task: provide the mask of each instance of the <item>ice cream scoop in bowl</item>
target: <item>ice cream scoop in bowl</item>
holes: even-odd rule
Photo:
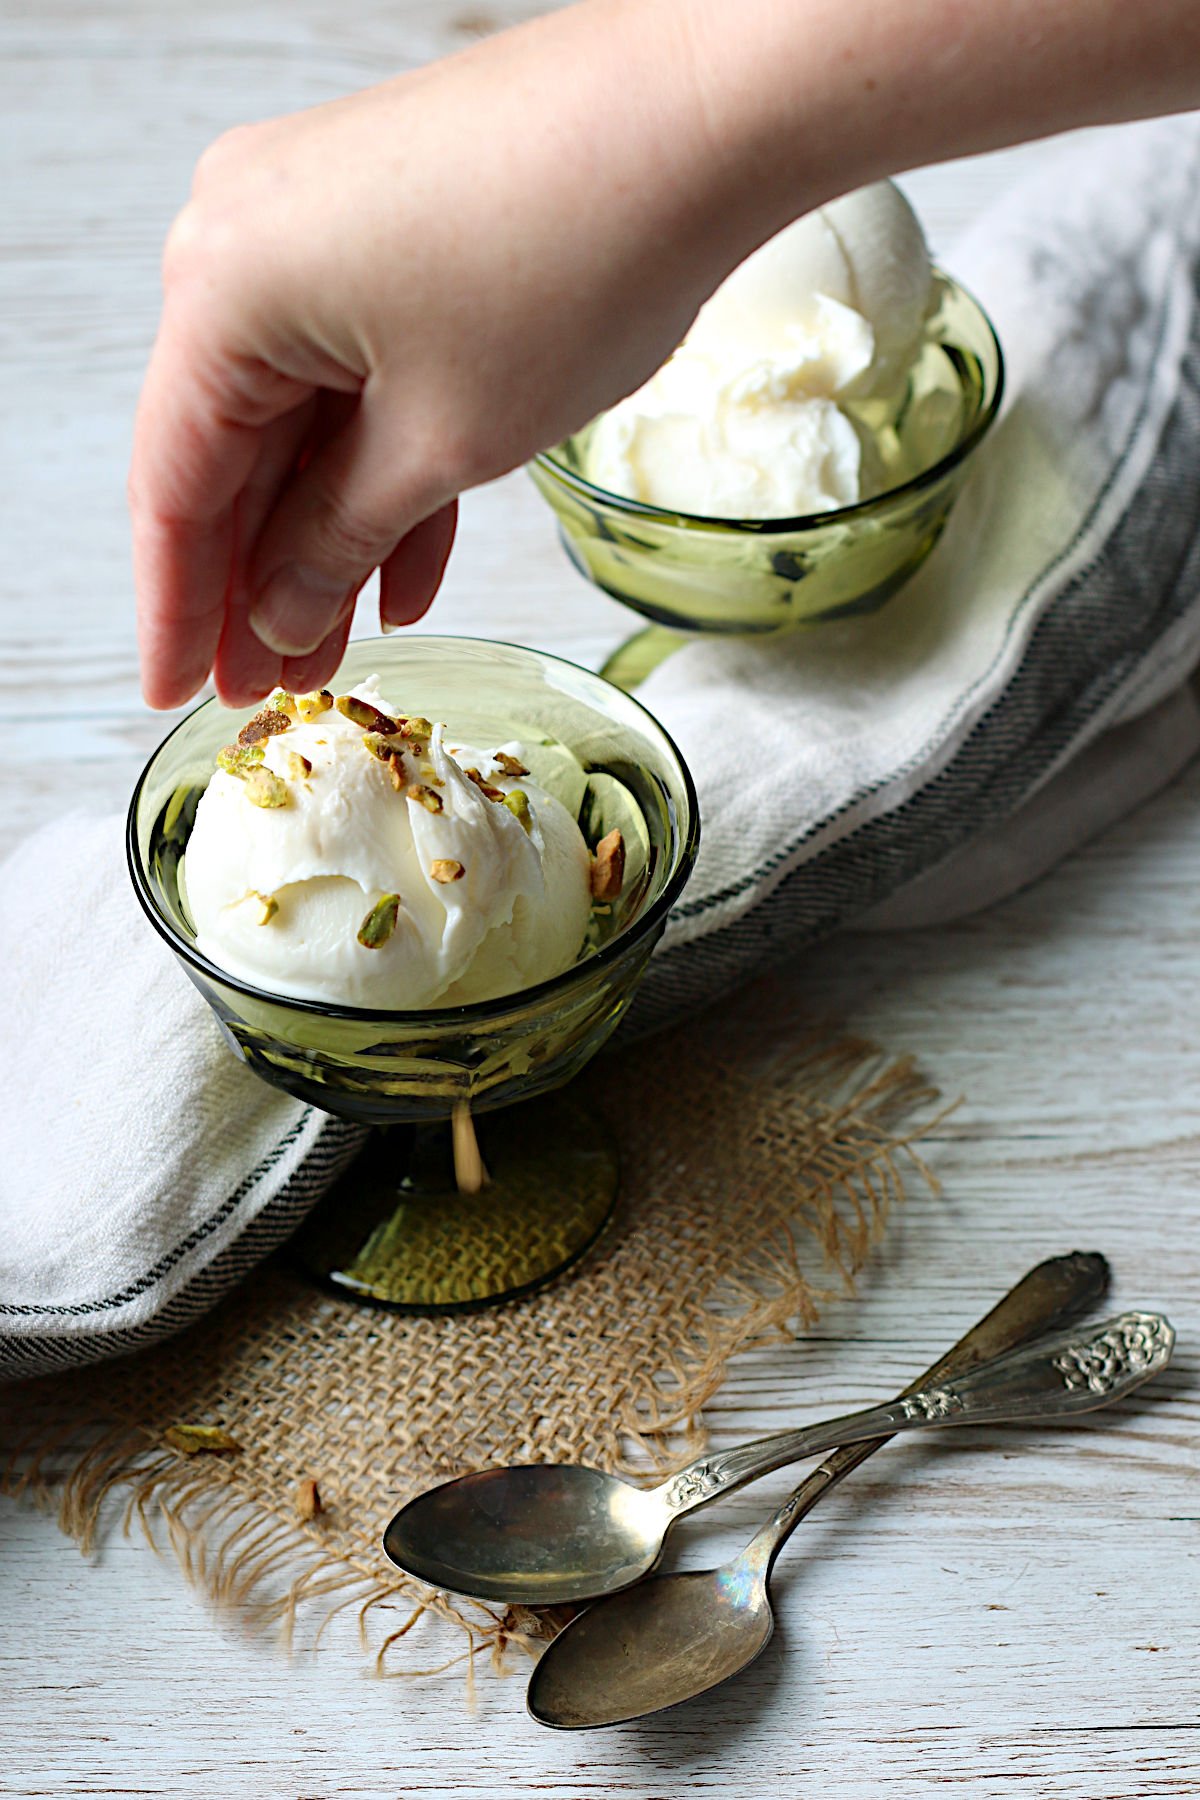
[[[346,1292],[393,1306],[471,1305],[528,1289],[560,1271],[594,1240],[613,1204],[617,1172],[608,1134],[579,1101],[555,1095],[601,1047],[622,1016],[693,863],[700,829],[693,782],[669,738],[646,711],[599,677],[545,654],[489,641],[405,635],[353,643],[335,680],[325,718],[251,744],[240,768],[235,739],[251,718],[205,701],[156,750],[133,793],[128,826],[129,864],[140,904],[211,1007],[229,1045],[259,1076],[310,1104],[382,1131],[313,1216],[297,1241],[304,1262]],[[533,895],[542,893],[534,846],[545,856],[549,814],[577,823],[582,861],[618,832],[625,859],[619,889],[584,899],[577,946],[547,971],[539,966],[540,943],[553,937],[551,914],[531,913],[534,942],[514,942],[503,915],[521,911],[477,886],[474,862],[496,840]],[[436,944],[471,927],[471,908],[487,903],[500,922],[468,964],[448,962],[440,995],[420,959],[421,934]],[[244,819],[271,845],[288,844],[295,877],[271,891],[236,867]],[[203,830],[223,832],[242,891],[216,913],[233,921],[226,936],[213,938],[211,857],[200,867]],[[420,707],[394,750],[347,696],[374,674],[390,707]],[[358,781],[382,797],[361,844],[341,848],[342,865],[312,861],[314,842],[327,857]],[[329,967],[365,968],[367,985],[323,991],[323,965],[303,958],[335,936]],[[393,982],[408,969],[425,981],[421,1005],[402,1008]],[[364,872],[358,852],[384,855],[390,879]],[[469,1179],[479,1118],[483,1185]],[[271,978],[252,978],[255,938]],[[253,804],[232,790],[249,776],[255,784]],[[494,758],[477,769],[467,745]],[[407,835],[391,843],[392,821]]]
[[[969,460],[996,417],[1002,395],[1003,363],[998,339],[982,308],[956,281],[930,264],[916,217],[891,183],[881,183],[797,223],[737,269],[702,311],[679,352],[640,391],[533,461],[529,473],[557,516],[562,541],[575,566],[600,588],[653,621],[605,667],[609,678],[631,687],[690,633],[769,634],[875,611],[900,589],[932,551],[963,483]]]

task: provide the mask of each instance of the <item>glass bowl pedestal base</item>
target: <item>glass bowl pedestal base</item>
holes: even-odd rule
[[[484,1116],[475,1122],[487,1181],[477,1192],[463,1192],[456,1180],[450,1127],[446,1124],[392,1126],[374,1130],[363,1152],[335,1184],[288,1247],[289,1260],[339,1294],[400,1311],[461,1311],[514,1298],[552,1281],[592,1247],[611,1216],[618,1188],[618,1158],[612,1139],[596,1116],[569,1095],[551,1095]]]

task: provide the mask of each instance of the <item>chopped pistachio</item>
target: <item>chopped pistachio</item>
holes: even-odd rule
[[[531,831],[532,819],[528,798],[523,789],[513,789],[504,798],[503,803],[517,818],[527,834]]]
[[[442,796],[427,786],[416,784],[408,790],[409,798],[415,801],[432,813],[440,813],[444,810]]]
[[[296,698],[289,692],[282,690],[272,696],[267,705],[274,710],[285,715],[292,721],[296,720],[298,716]]]
[[[164,1439],[168,1445],[186,1455],[191,1455],[202,1452],[215,1453],[227,1453],[240,1451],[241,1445],[220,1427],[188,1424],[177,1424],[169,1427],[163,1433]]]
[[[294,1505],[297,1516],[304,1522],[310,1522],[321,1514],[324,1509],[317,1481],[311,1477],[297,1482],[294,1494]]]
[[[493,752],[493,760],[506,776],[513,778],[526,776],[531,772],[518,759],[504,752]]]
[[[246,797],[256,806],[266,809],[280,808],[289,804],[289,794],[286,781],[262,765],[249,771],[245,778]]]
[[[388,770],[394,790],[398,793],[403,793],[407,784],[407,777],[403,761],[399,754],[393,753],[388,760]]]
[[[362,741],[365,749],[382,762],[388,762],[396,751],[398,746],[393,736],[373,731],[365,732]]]
[[[217,755],[217,763],[220,768],[231,775],[243,777],[253,768],[262,763],[264,756],[262,744],[241,745],[236,743],[224,747]]]
[[[364,919],[357,933],[357,940],[364,948],[377,949],[387,942],[395,930],[400,903],[399,894],[383,894]]]
[[[623,837],[619,829],[614,828],[599,843],[592,863],[590,881],[592,895],[597,900],[606,902],[616,899],[620,894],[624,879],[626,854]]]
[[[505,798],[504,791],[486,782],[478,769],[473,766],[464,770],[465,776],[475,784],[486,798],[494,802],[502,802]]]
[[[462,879],[465,874],[465,869],[461,862],[453,859],[435,859],[431,864],[430,872],[434,881],[443,884],[449,884]]]
[[[393,736],[398,730],[397,722],[370,703],[352,695],[340,695],[333,700],[337,710],[365,731]]]
[[[246,746],[256,744],[274,735],[287,731],[291,727],[292,720],[286,713],[276,710],[272,705],[268,705],[243,726],[239,732],[237,741],[239,745]]]
[[[296,705],[300,718],[306,722],[311,722],[333,706],[333,695],[327,690],[323,689],[296,697]]]
[[[287,775],[289,780],[298,781],[305,779],[312,774],[313,765],[308,758],[297,752],[288,752],[287,757]]]
[[[245,897],[246,902],[257,908],[256,924],[261,927],[267,925],[279,912],[279,904],[274,895],[264,894],[252,889]]]
[[[421,738],[428,739],[432,732],[433,726],[427,718],[419,717],[406,718],[399,721],[401,733],[407,738]]]

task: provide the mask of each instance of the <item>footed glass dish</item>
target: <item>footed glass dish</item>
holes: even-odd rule
[[[530,463],[531,478],[557,515],[562,542],[575,566],[601,589],[655,623],[631,641],[604,670],[609,678],[630,687],[682,641],[679,633],[770,634],[874,611],[899,590],[932,551],[962,485],[968,462],[997,415],[1003,391],[1003,360],[997,336],[978,302],[940,271],[923,347],[899,400],[845,403],[876,445],[887,489],[850,507],[790,519],[732,520],[669,511],[599,489],[586,478],[589,426]]]
[[[602,1125],[569,1099],[532,1104],[572,1080],[620,1021],[695,859],[700,824],[692,779],[668,736],[643,708],[598,676],[548,655],[490,641],[405,635],[352,643],[331,688],[342,693],[374,672],[388,701],[445,722],[468,743],[521,742],[534,779],[569,806],[590,848],[616,826],[626,842],[626,876],[618,899],[595,906],[576,964],[549,980],[501,999],[407,1012],[332,1005],[271,992],[234,977],[199,952],[187,903],[186,852],[195,810],[220,750],[255,709],[237,713],[208,700],[179,724],[152,756],[135,789],[128,817],[128,857],[134,888],[147,916],[210,1005],[231,1050],[259,1076],[301,1100],[365,1125],[392,1127],[341,1182],[302,1234],[301,1251],[310,1266],[343,1290],[387,1304],[422,1306],[476,1304],[530,1288],[558,1273],[594,1239],[611,1209],[616,1187],[615,1160]],[[473,1120],[501,1113],[479,1147],[488,1182],[472,1194],[462,1173],[476,1157]],[[450,1157],[452,1119],[459,1154]]]

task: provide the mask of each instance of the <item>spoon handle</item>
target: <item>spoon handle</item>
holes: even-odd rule
[[[1175,1332],[1161,1315],[1129,1312],[1079,1334],[1005,1353],[961,1376],[921,1387],[886,1404],[789,1433],[781,1433],[707,1458],[673,1478],[658,1491],[673,1513],[688,1511],[794,1460],[824,1453],[839,1446],[911,1429],[972,1423],[1047,1422],[1096,1408],[1132,1390],[1168,1364]]]
[[[1043,1337],[1095,1306],[1109,1287],[1110,1267],[1101,1253],[1075,1252],[1037,1264],[935,1364],[909,1386],[908,1393],[966,1372],[993,1357]],[[793,1490],[737,1559],[766,1573],[796,1528],[829,1492],[891,1440],[888,1436],[838,1447]]]
[[[965,1373],[987,1361],[1040,1339],[1094,1307],[1108,1290],[1111,1272],[1107,1259],[1100,1253],[1076,1251],[1038,1263],[948,1351],[903,1391],[912,1396],[925,1387]],[[890,1440],[891,1433],[864,1442],[843,1445],[804,1480],[780,1510],[786,1517],[787,1535],[828,1490]],[[693,1478],[703,1481],[710,1459],[705,1458],[679,1472],[675,1480]],[[778,1522],[779,1515],[762,1529],[768,1534]]]

